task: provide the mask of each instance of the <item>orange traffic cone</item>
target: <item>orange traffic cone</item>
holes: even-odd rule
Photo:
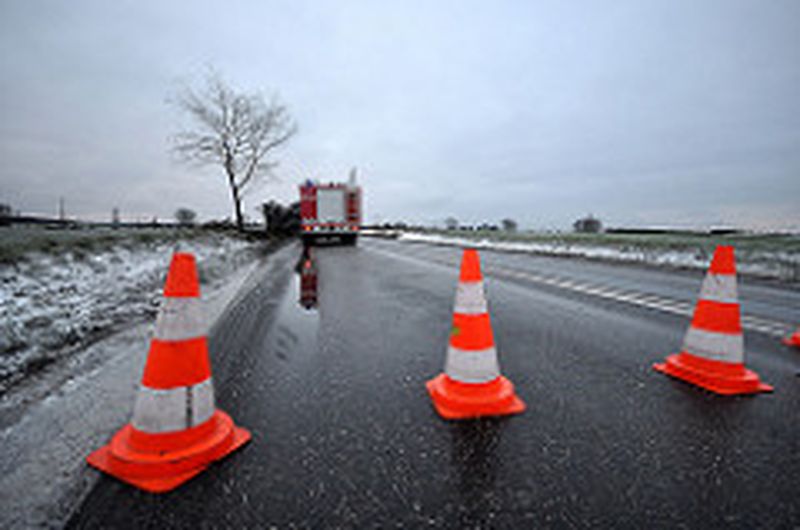
[[[175,253],[172,258],[164,290],[165,300],[158,317],[140,388],[134,408],[132,421],[115,434],[110,443],[89,455],[87,459],[89,464],[126,482],[150,492],[163,492],[173,489],[201,472],[213,461],[224,457],[250,440],[251,433],[234,425],[230,417],[215,407],[213,387],[200,296],[199,284],[194,256],[186,253]]]
[[[500,374],[492,330],[486,303],[478,253],[472,249],[466,249],[463,254],[459,282],[456,294],[452,329],[444,373],[427,382],[427,388],[437,412],[446,419],[458,419],[515,414],[525,410],[525,405],[515,394],[513,384]]]
[[[685,337],[681,353],[667,357],[666,362],[653,364],[654,369],[720,394],[731,395],[773,391],[772,387],[761,382],[758,375],[744,366],[744,349],[737,290],[734,250],[732,246],[718,246],[702,286],[700,297],[696,306],[693,319]]]
[[[791,335],[788,336],[783,339],[784,344],[791,346],[800,347],[800,327],[798,327],[796,331]]]

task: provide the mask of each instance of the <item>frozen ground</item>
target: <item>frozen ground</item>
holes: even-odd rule
[[[491,235],[454,235],[435,233],[402,232],[398,234],[399,240],[444,245],[463,246],[512,252],[524,252],[547,255],[575,257],[661,266],[704,269],[708,266],[715,245],[722,243],[735,245],[738,271],[745,274],[791,282],[800,282],[800,236],[775,236],[701,237],[695,236],[581,236],[577,235],[551,236],[521,235],[511,238],[501,234]]]
[[[56,362],[62,361],[91,343],[111,333],[154,316],[171,253],[178,247],[194,253],[198,259],[201,281],[207,285],[226,276],[254,258],[253,246],[246,241],[215,232],[165,230],[146,232],[100,231],[87,233],[70,231],[55,233],[41,229],[0,228],[0,257],[6,258],[0,265],[0,398],[6,399],[11,388]]]

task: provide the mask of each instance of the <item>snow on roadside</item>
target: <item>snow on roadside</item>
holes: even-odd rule
[[[153,331],[153,321],[135,325],[92,344],[81,353],[80,358],[58,365],[57,370],[65,376],[63,382],[43,399],[34,401],[18,422],[0,429],[0,445],[5,449],[0,464],[0,498],[8,499],[8,509],[0,511],[0,528],[14,529],[60,527],[98,480],[101,474],[86,464],[85,457],[92,451],[105,444],[116,430],[129,421]],[[248,286],[248,281],[259,278],[261,261],[253,260],[208,287],[203,287],[203,306],[209,329]]]
[[[467,246],[480,249],[538,254],[567,257],[574,257],[683,268],[704,269],[708,267],[710,255],[700,248],[689,248],[678,250],[670,248],[647,248],[628,245],[619,247],[579,244],[568,242],[506,241],[483,238],[469,238],[409,232],[399,234],[398,239],[402,241],[454,246]],[[746,249],[737,249],[737,267],[739,272],[763,277],[800,282],[800,257],[796,253],[784,252],[750,251]]]
[[[116,245],[94,254],[72,253],[55,255],[32,253],[13,264],[0,266],[0,396],[16,382],[61,358],[68,356],[90,342],[126,325],[154,316],[158,306],[163,281],[175,244],[167,241],[146,244],[132,245]],[[249,242],[217,233],[209,233],[180,243],[180,249],[196,254],[202,282],[206,284],[224,276],[253,258]]]

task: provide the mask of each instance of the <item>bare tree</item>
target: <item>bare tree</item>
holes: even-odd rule
[[[270,158],[274,151],[288,141],[298,130],[286,107],[274,95],[268,103],[260,93],[242,93],[227,85],[218,74],[212,72],[207,76],[204,86],[198,91],[187,86],[173,102],[191,118],[193,129],[181,132],[174,139],[174,151],[185,161],[202,165],[215,165],[223,167],[228,182],[234,206],[236,224],[240,231],[244,226],[242,200],[245,189],[261,177],[273,177],[272,170],[278,163]]]

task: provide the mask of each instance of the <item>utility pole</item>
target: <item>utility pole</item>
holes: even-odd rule
[[[64,198],[60,196],[59,201],[59,220],[64,222],[65,218],[65,211]]]

